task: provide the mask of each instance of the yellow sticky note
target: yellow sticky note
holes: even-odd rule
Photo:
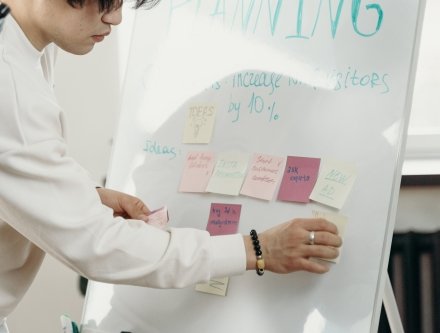
[[[348,219],[347,217],[340,214],[328,212],[320,211],[313,211],[312,213],[313,217],[319,218],[323,218],[330,222],[334,223],[337,227],[339,236],[343,239],[344,239],[345,230]],[[320,259],[333,262],[338,263],[341,256],[342,249],[342,245],[339,249],[339,255],[337,258],[333,259],[324,259],[320,258]]]
[[[212,134],[214,126],[216,110],[214,105],[204,105],[203,104],[190,106],[188,111],[184,130],[183,139],[183,143],[206,144],[211,141]]]
[[[198,284],[195,286],[195,290],[200,292],[217,295],[220,296],[226,296],[227,289],[229,280],[229,277],[225,277],[223,278],[219,278],[211,279],[208,283],[204,284]]]

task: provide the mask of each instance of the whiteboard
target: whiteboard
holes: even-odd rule
[[[89,284],[82,322],[82,332],[257,332],[373,332],[377,331],[396,208],[410,108],[423,2],[413,0],[363,1],[284,1],[280,0],[180,1],[162,1],[153,11],[138,11],[135,20],[121,114],[108,177],[108,186],[137,195],[153,209],[165,205],[169,208],[171,226],[205,229],[211,203],[242,204],[239,232],[247,234],[252,227],[260,231],[295,217],[311,217],[314,210],[339,213],[348,217],[340,261],[327,274],[318,275],[302,272],[285,275],[267,273],[260,278],[253,271],[230,278],[227,295],[223,297],[196,292],[193,287],[177,290],[162,290],[97,283]],[[193,151],[260,153],[282,156],[298,156],[345,161],[356,167],[357,179],[342,208],[336,209],[316,202],[300,203],[261,200],[241,195],[231,196],[208,193],[183,193],[178,191],[186,153]],[[215,106],[216,118],[211,140],[208,144],[184,144],[182,139],[187,111],[194,105]]]

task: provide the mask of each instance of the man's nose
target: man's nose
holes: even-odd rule
[[[122,20],[122,6],[118,6],[118,7],[114,9],[104,13],[102,17],[102,21],[107,24],[116,25],[120,24]]]

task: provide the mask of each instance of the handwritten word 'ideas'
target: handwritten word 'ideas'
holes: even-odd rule
[[[149,140],[145,140],[145,145],[143,150],[148,153],[155,155],[167,156],[170,159],[174,159],[177,155],[177,150],[175,147],[161,144],[156,141]]]
[[[381,5],[374,1],[354,0],[350,1],[338,0],[331,1],[327,0],[222,0],[211,1],[190,0],[171,0],[169,11],[171,24],[174,19],[178,20],[180,15],[188,15],[188,10],[193,12],[195,16],[205,16],[214,21],[219,22],[229,29],[238,29],[244,32],[254,33],[258,30],[265,30],[271,36],[279,35],[287,39],[309,39],[314,37],[317,33],[320,22],[327,25],[330,36],[336,39],[339,27],[350,27],[356,36],[365,37],[372,37],[380,31],[384,17],[384,12]],[[343,17],[351,22],[351,26],[341,23]],[[305,21],[303,17],[312,17],[312,19]],[[279,31],[286,26],[289,31]]]

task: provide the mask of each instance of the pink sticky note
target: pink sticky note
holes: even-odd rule
[[[215,165],[214,154],[211,152],[198,152],[194,151],[188,153],[186,157],[185,164],[180,184],[179,191],[184,192],[205,192],[208,183]]]
[[[316,182],[319,170],[320,162],[320,158],[312,158],[304,157],[288,156],[285,169],[278,196],[278,200],[287,201],[301,202],[305,203],[309,202],[309,197],[313,189]]]
[[[237,233],[241,210],[241,205],[237,204],[232,204],[212,203],[211,206],[209,218],[206,230],[213,236],[216,235],[222,235],[233,234]]]
[[[283,168],[285,164],[285,158],[275,156],[260,154],[254,154],[251,162],[247,176],[240,192],[241,194],[266,200],[272,200],[276,187],[281,176]]]
[[[164,229],[167,227],[169,219],[167,208],[165,206],[150,212],[150,216],[149,214],[148,217],[147,223],[154,226]]]

